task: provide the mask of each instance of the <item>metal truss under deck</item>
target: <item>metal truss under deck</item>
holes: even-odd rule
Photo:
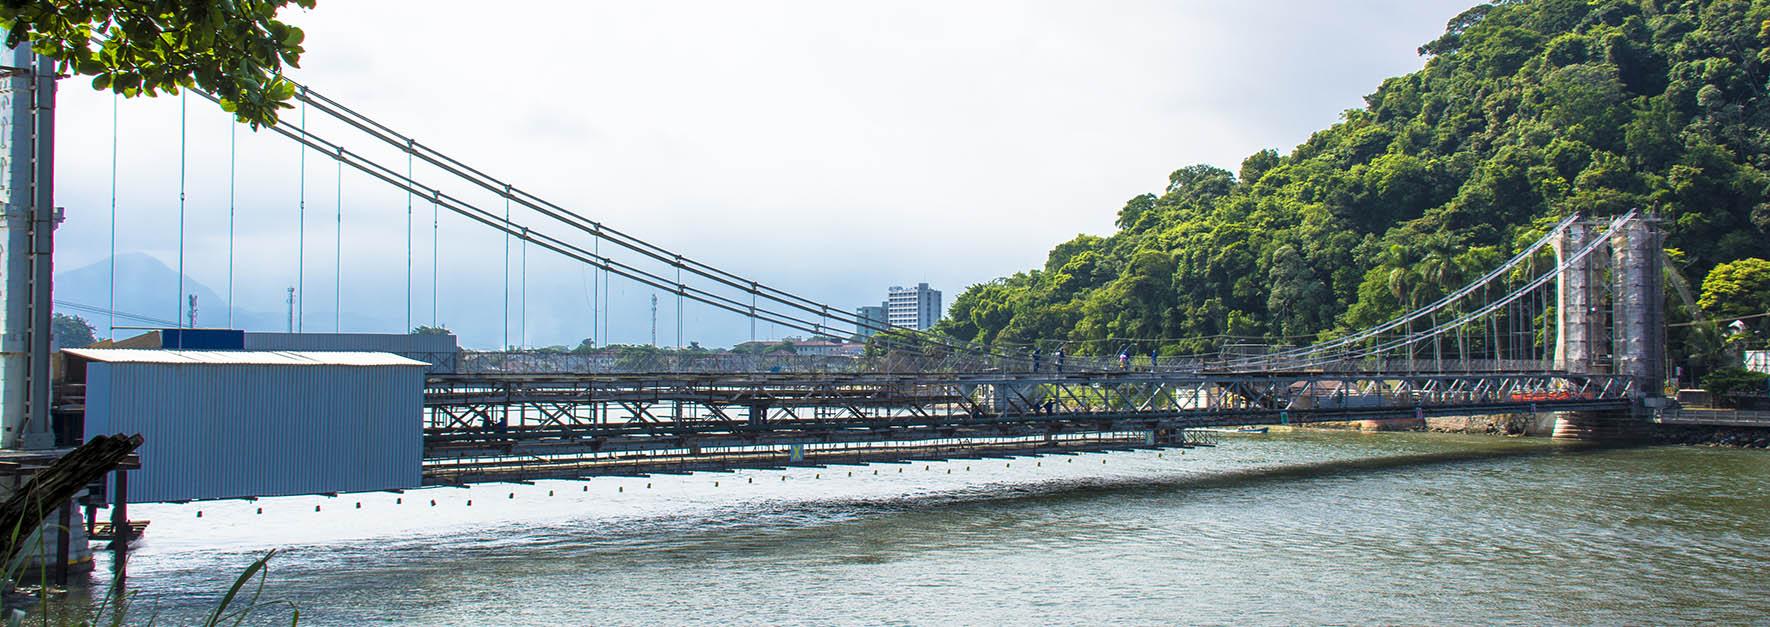
[[[1187,430],[1193,428],[1347,420],[1579,410],[1626,410],[1634,405],[1638,387],[1633,377],[1548,372],[1393,374],[1325,373],[1218,374],[1214,373],[1024,374],[1020,375],[798,374],[446,375],[430,378],[425,400],[425,470],[428,481],[440,483],[823,463],[873,461],[922,456],[1093,450],[1138,446],[1184,446],[1199,443]]]

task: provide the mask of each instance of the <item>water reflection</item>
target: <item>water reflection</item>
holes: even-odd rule
[[[1537,440],[1430,435],[1309,432],[1228,438],[1215,449],[998,459],[487,486],[359,495],[141,507],[154,526],[128,566],[138,602],[156,610],[162,623],[183,624],[205,613],[238,572],[263,550],[281,546],[265,595],[298,602],[307,624],[659,623],[696,622],[836,623],[1219,622],[1624,622],[1761,620],[1770,609],[1757,566],[1768,556],[1770,457],[1760,452],[1675,448],[1579,451]]]

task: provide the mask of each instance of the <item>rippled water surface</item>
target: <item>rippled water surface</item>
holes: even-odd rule
[[[1310,623],[1766,623],[1770,617],[1770,453],[1681,447],[1583,451],[1534,440],[1445,435],[1306,432],[1226,437],[1219,447],[1192,450],[956,461],[492,485],[356,495],[136,507],[135,513],[154,522],[128,566],[139,617],[186,625],[206,613],[240,569],[265,550],[279,548],[263,598],[293,601],[304,624],[749,624]],[[287,624],[289,609],[271,607],[253,617]],[[112,567],[102,555],[92,581],[102,588]]]

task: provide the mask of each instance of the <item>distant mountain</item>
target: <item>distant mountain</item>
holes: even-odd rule
[[[151,319],[146,320],[119,315],[116,324],[120,327],[156,327],[165,322],[182,321],[183,301],[177,298],[179,274],[157,258],[146,253],[132,252],[116,256],[116,312]],[[101,260],[92,264],[56,273],[55,300],[101,310],[109,304],[110,272],[108,260]],[[218,327],[227,326],[226,298],[188,275],[184,279],[184,293],[198,296],[198,327]],[[284,331],[287,327],[287,311],[270,312],[234,309],[233,327],[256,331]],[[346,331],[399,332],[399,325],[382,319],[345,312],[342,323]],[[106,314],[60,305],[62,312],[86,318],[103,336],[108,335]],[[329,310],[324,314],[326,331],[330,330],[331,316]],[[310,308],[307,314],[311,320],[318,312]]]
[[[179,274],[155,257],[140,252],[120,254],[116,258],[116,311],[167,321],[180,321],[183,303],[178,294]],[[56,273],[54,299],[102,309],[108,306],[110,266],[107,259],[89,265]],[[209,287],[187,276],[184,280],[184,292],[198,296],[199,326],[212,324],[209,313],[216,312],[225,317],[225,300]],[[118,326],[154,326],[148,321],[118,318]],[[71,310],[99,326],[104,323],[103,315]]]

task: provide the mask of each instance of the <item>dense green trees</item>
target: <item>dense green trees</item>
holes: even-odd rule
[[[1770,106],[1763,93],[1770,74],[1770,2],[1738,0],[1531,0],[1482,4],[1452,19],[1444,36],[1420,48],[1430,59],[1423,70],[1387,80],[1358,108],[1284,155],[1268,149],[1247,157],[1236,174],[1203,164],[1176,170],[1163,193],[1135,196],[1118,213],[1118,231],[1108,237],[1079,236],[1054,248],[1044,267],[971,287],[957,298],[939,330],[959,339],[1006,347],[1037,340],[1064,343],[1077,353],[1114,351],[1127,342],[1173,354],[1212,349],[1228,339],[1294,344],[1375,323],[1435,298],[1494,266],[1570,211],[1605,217],[1637,207],[1663,216],[1679,272],[1698,281],[1721,263],[1770,255]],[[1718,312],[1762,307],[1755,301],[1733,302],[1719,292],[1702,306]]]
[[[1748,258],[1717,265],[1703,281],[1701,295],[1698,301],[1700,307],[1724,318],[1756,317],[1770,314],[1770,261],[1759,258]]]
[[[83,348],[89,346],[97,341],[95,331],[91,324],[82,317],[57,313],[53,313],[51,324],[51,336],[54,347],[58,349],[67,348]]]

